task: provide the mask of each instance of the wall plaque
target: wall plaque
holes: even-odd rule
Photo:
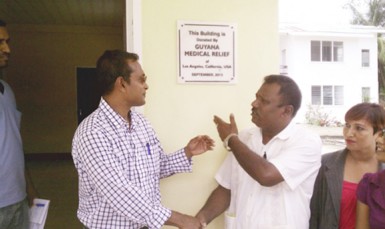
[[[194,22],[178,21],[178,83],[201,82],[236,83],[235,62],[235,46],[236,28],[235,24],[223,23],[212,23]]]

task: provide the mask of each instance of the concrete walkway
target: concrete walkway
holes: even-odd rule
[[[343,138],[343,127],[325,127],[313,125],[305,124],[303,124],[305,127],[310,129],[317,133],[321,136],[330,136],[339,137]]]
[[[322,142],[323,142],[322,151],[323,154],[336,151],[345,148],[345,142],[343,136],[343,127],[325,127],[317,126],[313,125],[303,124],[306,128],[308,128],[317,133],[321,136]]]

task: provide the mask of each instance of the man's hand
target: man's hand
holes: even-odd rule
[[[230,123],[227,123],[217,116],[214,116],[214,120],[213,120],[217,127],[217,130],[222,141],[228,136],[233,133],[238,135],[238,131],[234,116],[233,114],[230,114]]]
[[[172,211],[172,214],[170,218],[166,221],[166,225],[170,225],[175,226],[181,229],[201,229],[205,227],[205,225],[202,225],[200,221],[196,218],[195,217],[179,213],[179,212]]]
[[[203,228],[201,222],[196,218],[191,216],[183,215],[185,216],[183,221],[183,225],[182,225],[178,228],[183,229],[201,229]]]
[[[209,150],[212,150],[214,145],[214,140],[212,140],[209,136],[205,135],[200,135],[190,140],[186,147],[185,148],[185,152],[187,157],[190,158],[193,156],[201,154]]]
[[[205,219],[204,219],[203,215],[198,214],[197,216],[196,214],[196,218],[200,221],[201,227],[199,228],[203,229],[206,228],[207,224]]]
[[[30,177],[29,170],[27,169],[25,169],[25,173],[26,185],[27,198],[29,206],[30,208],[33,204],[33,200],[39,196],[37,191],[34,186]]]

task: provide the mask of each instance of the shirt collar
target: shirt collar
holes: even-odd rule
[[[273,139],[276,138],[283,140],[285,140],[289,138],[289,137],[293,135],[296,128],[295,129],[296,125],[296,124],[292,122],[290,122],[284,129],[275,136],[274,137]]]
[[[103,113],[104,112],[107,117],[109,118],[113,125],[117,127],[118,128],[129,129],[130,132],[135,130],[140,124],[141,119],[139,114],[131,109],[129,112],[130,112],[131,125],[129,125],[127,121],[119,114],[115,111],[113,109],[101,96],[101,100],[99,106],[99,107]]]
[[[384,186],[385,188],[384,180],[385,182],[385,170],[382,170],[377,173],[373,174],[374,175],[370,177],[369,182],[379,187],[380,187]]]
[[[102,97],[99,106],[99,107],[104,114],[108,117],[109,121],[111,121],[114,126],[121,128],[128,128],[128,124],[126,120],[119,114],[115,111],[113,109]]]

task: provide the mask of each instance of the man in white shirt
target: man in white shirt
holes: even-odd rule
[[[252,122],[257,126],[238,133],[234,116],[230,114],[230,123],[227,123],[215,115],[214,120],[220,137],[224,142],[226,148],[231,151],[217,173],[216,178],[219,185],[213,192],[202,209],[198,212],[197,217],[203,224],[207,224],[226,210],[225,219],[226,228],[249,229],[268,229],[272,228],[287,229],[307,229],[310,213],[309,205],[315,179],[320,166],[321,154],[321,141],[319,136],[307,130],[296,125],[292,121],[301,105],[301,93],[296,83],[290,77],[278,75],[266,76],[263,84],[256,94],[256,98],[252,103]]]

